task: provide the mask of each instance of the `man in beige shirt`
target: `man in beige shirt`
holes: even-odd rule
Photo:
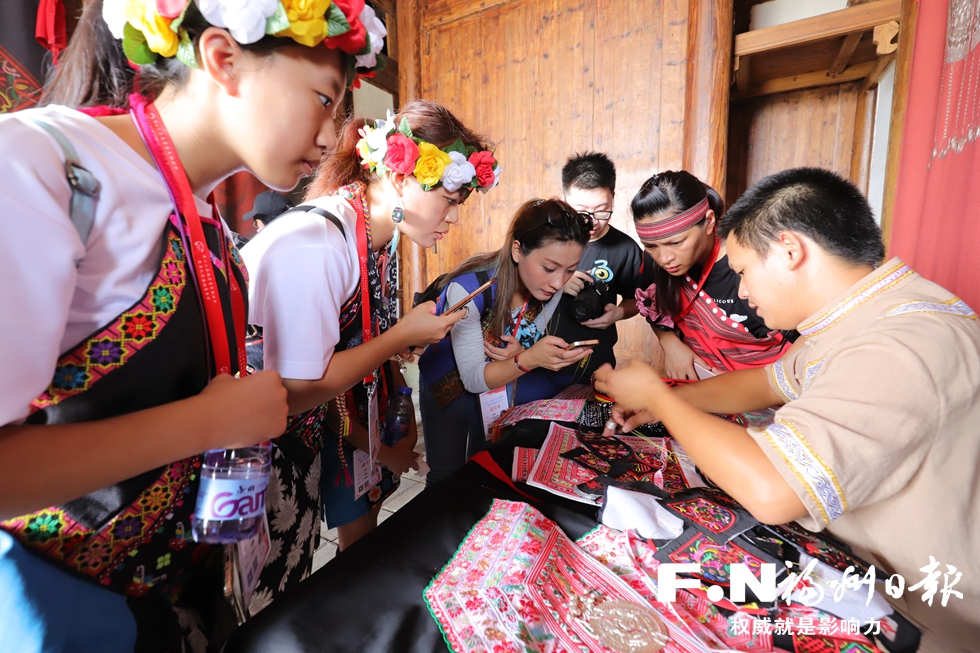
[[[820,169],[796,169],[770,176],[752,187],[726,214],[720,224],[732,269],[741,276],[740,295],[748,299],[771,329],[798,329],[802,336],[781,360],[762,369],[733,372],[671,391],[649,367],[635,363],[598,372],[598,388],[617,399],[614,417],[625,429],[660,418],[703,471],[764,523],[797,522],[814,532],[825,529],[874,563],[879,580],[898,574],[904,579],[904,592],[891,603],[923,630],[920,652],[977,650],[980,645],[980,327],[975,312],[948,291],[921,277],[897,258],[877,267],[885,253],[867,201],[851,183]],[[742,428],[708,414],[741,412],[780,405],[769,428]]]

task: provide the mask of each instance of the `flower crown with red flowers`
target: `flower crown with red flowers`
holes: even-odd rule
[[[103,0],[103,17],[114,37],[121,40],[125,54],[133,64],[152,64],[160,57],[175,57],[187,66],[198,67],[194,46],[188,31],[182,26],[189,12],[194,12],[210,25],[227,29],[233,38],[241,44],[251,44],[267,36],[292,38],[297,43],[311,47],[321,44],[348,54],[347,83],[349,87],[359,86],[359,77],[372,76],[386,64],[382,51],[387,30],[373,9],[362,0],[206,0]]]
[[[407,121],[403,116],[396,130],[395,115],[389,110],[386,120],[376,120],[373,127],[367,124],[358,131],[362,137],[356,145],[363,167],[380,175],[390,170],[415,177],[424,190],[429,191],[441,186],[451,192],[462,190],[465,196],[473,189],[484,192],[497,185],[502,169],[491,152],[466,145],[459,139],[444,149],[415,137]]]

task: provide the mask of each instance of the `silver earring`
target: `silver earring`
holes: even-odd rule
[[[397,197],[396,204],[391,214],[392,221],[395,223],[399,223],[403,221],[404,217],[404,209],[402,203],[402,197]]]

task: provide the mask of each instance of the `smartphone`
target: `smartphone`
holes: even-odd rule
[[[450,308],[444,311],[441,315],[446,315],[451,314],[463,309],[468,302],[491,286],[496,281],[496,277],[494,277],[472,292],[459,302]]]
[[[704,380],[716,376],[716,374],[696,363],[694,365],[696,374],[700,380]]]
[[[565,350],[570,350],[576,348],[586,347],[599,344],[599,339],[591,339],[593,340],[576,341],[566,346]]]

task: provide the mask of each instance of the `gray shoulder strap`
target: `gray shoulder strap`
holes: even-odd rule
[[[69,214],[70,218],[78,233],[83,244],[86,244],[95,218],[96,208],[100,190],[100,183],[90,172],[79,164],[77,153],[71,144],[57,128],[45,120],[38,118],[32,118],[35,123],[41,127],[54,138],[61,148],[65,158],[65,170],[67,179],[72,191]]]

